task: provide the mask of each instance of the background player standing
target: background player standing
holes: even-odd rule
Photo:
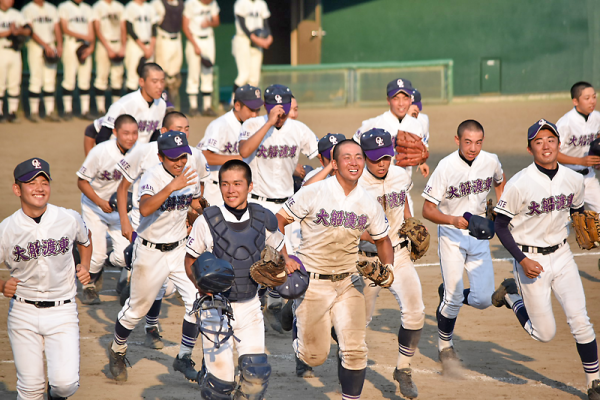
[[[124,61],[127,74],[126,85],[127,92],[132,92],[138,89],[139,80],[138,67],[145,62],[150,62],[154,60],[157,25],[157,16],[154,7],[149,4],[144,0],[131,0],[125,7],[125,15],[127,35],[126,52]]]
[[[43,97],[45,112],[45,120],[49,122],[60,122],[58,115],[55,109],[56,78],[58,62],[62,55],[63,41],[57,9],[54,5],[44,0],[34,0],[23,7],[22,11],[25,21],[32,29],[31,38],[27,43],[27,58],[29,70],[29,101],[30,111],[29,120],[33,122],[39,122],[40,108],[40,102]],[[47,61],[52,59],[53,62]]]
[[[89,280],[88,268],[92,252],[91,237],[80,215],[74,211],[48,204],[51,192],[49,164],[40,158],[33,158],[18,164],[14,171],[13,193],[20,198],[22,208],[0,223],[0,258],[10,270],[11,278],[6,281],[0,280],[0,287],[5,297],[11,298],[7,326],[17,372],[17,399],[42,399],[45,387],[44,357],[47,363],[48,399],[61,399],[73,395],[79,387],[79,322],[75,300],[76,290],[75,276],[85,285]],[[82,264],[75,265],[71,250],[77,244]]]
[[[556,325],[552,309],[550,292],[553,292],[565,312],[586,376],[589,400],[600,400],[600,379],[597,344],[594,331],[587,314],[585,296],[579,272],[567,241],[570,212],[584,212],[584,177],[570,169],[558,164],[560,140],[558,127],[542,118],[528,129],[528,152],[533,156],[534,162],[510,179],[495,209],[498,214],[495,224],[498,237],[514,258],[513,271],[515,279],[505,280],[494,294],[492,300],[497,307],[506,306],[512,308],[520,323],[531,337],[542,342],[549,342],[556,334]],[[522,297],[518,295],[516,281],[521,292]]]
[[[123,60],[125,55],[126,35],[126,31],[124,15],[124,7],[119,1],[113,0],[98,0],[93,7],[93,23],[99,43],[97,44],[95,53],[96,75],[94,86],[98,114],[102,115],[106,114],[105,93],[108,88],[109,74],[110,76],[110,82],[112,103],[116,102],[120,97],[123,84],[124,67]]]
[[[186,91],[188,95],[190,104],[190,116],[198,115],[198,88],[202,95],[202,116],[216,116],[216,112],[212,109],[213,77],[213,65],[215,61],[215,41],[213,28],[219,26],[220,22],[219,14],[220,10],[216,0],[186,0],[183,18],[183,30],[188,40],[186,44],[186,58],[188,66],[188,73]]]
[[[63,52],[62,56],[63,70],[63,79],[62,83],[63,95],[64,119],[69,120],[73,117],[73,94],[77,82],[80,92],[81,115],[83,119],[93,120],[90,111],[90,86],[92,67],[92,54],[94,50],[95,42],[94,30],[92,22],[92,8],[81,0],[69,0],[60,4],[58,9],[63,37]],[[85,49],[78,54],[78,50],[82,45],[86,45]]]

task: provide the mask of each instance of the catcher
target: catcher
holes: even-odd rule
[[[186,271],[191,280],[195,282],[192,265],[206,250],[218,258],[229,262],[233,267],[235,277],[231,288],[222,294],[231,304],[231,316],[230,321],[234,336],[221,336],[227,329],[218,313],[201,318],[201,325],[204,359],[198,378],[202,399],[225,399],[236,391],[235,398],[264,399],[271,370],[265,351],[265,329],[258,292],[258,284],[274,286],[286,281],[285,262],[277,252],[284,247],[284,236],[278,229],[276,217],[268,210],[257,204],[247,202],[248,195],[253,187],[250,167],[241,160],[231,160],[223,164],[219,172],[219,185],[224,202],[222,206],[208,207],[195,221],[187,243],[187,252],[185,260]],[[234,342],[239,356],[237,373],[234,360]],[[265,266],[261,260],[261,252]]]

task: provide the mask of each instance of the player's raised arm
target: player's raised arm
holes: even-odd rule
[[[239,150],[240,154],[243,158],[247,158],[257,149],[267,133],[271,128],[275,126],[279,119],[286,117],[286,115],[282,105],[275,105],[269,112],[267,121],[259,130],[254,133],[250,133],[251,136],[245,136],[249,134],[242,132],[240,139],[247,137],[245,140],[240,140],[239,145]]]

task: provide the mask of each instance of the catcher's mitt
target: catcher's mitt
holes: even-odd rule
[[[87,57],[84,57],[85,50],[86,51],[89,47],[90,46],[89,42],[85,41],[77,48],[76,53],[79,63],[83,64],[85,61]]]
[[[213,67],[213,63],[208,58],[201,56],[201,59],[200,59],[202,66],[204,66],[206,68],[211,68]]]
[[[267,245],[261,253],[261,259],[253,264],[250,269],[250,274],[253,280],[261,285],[260,286],[273,288],[282,284],[287,280],[287,274],[285,268],[285,258],[277,252],[273,247]]]
[[[6,38],[11,41],[11,45],[10,48],[16,51],[20,51],[29,38],[28,36],[22,35],[10,35]]]
[[[370,279],[372,282],[372,286],[380,286],[384,288],[390,287],[394,280],[394,276],[392,266],[382,264],[378,258],[369,258],[359,255],[359,259],[356,264],[358,272],[364,277]]]
[[[573,226],[576,234],[576,240],[581,249],[588,250],[600,246],[600,224],[598,220],[598,213],[586,209],[582,214],[577,212],[572,215]]]
[[[410,257],[413,262],[421,258],[428,250],[430,242],[430,235],[425,226],[417,218],[412,217],[405,220],[403,225],[397,234],[401,237],[407,237],[410,241]]]
[[[396,144],[395,149],[397,153],[396,158],[396,165],[403,167],[416,166],[425,163],[429,156],[429,153],[419,136],[405,131],[398,131],[396,138]]]
[[[497,214],[494,210],[495,205],[493,203],[492,199],[488,199],[487,203],[486,204],[486,218],[492,221],[495,221]]]
[[[46,52],[45,50],[43,53],[43,55],[46,63],[51,64],[56,64],[58,63],[60,59],[55,49],[51,57]]]

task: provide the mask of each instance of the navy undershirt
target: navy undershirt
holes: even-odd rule
[[[243,215],[244,215],[247,210],[247,204],[245,208],[241,209],[236,209],[231,207],[226,204],[224,204],[225,208],[236,217],[237,220],[240,221]]]
[[[474,161],[475,160],[472,160],[470,161],[465,158],[460,151],[460,149],[458,153],[460,157],[460,158],[471,167]]]

